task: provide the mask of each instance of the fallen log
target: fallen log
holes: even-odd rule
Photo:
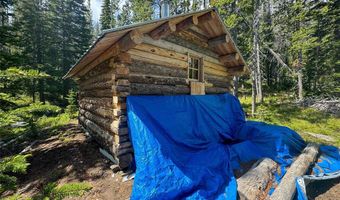
[[[237,179],[238,191],[239,196],[241,200],[247,200],[264,199],[267,195],[267,188],[271,186],[271,182],[273,178],[273,174],[274,174],[277,168],[277,163],[272,160],[268,158],[266,158],[260,162],[255,168],[251,169],[246,173],[244,175]]]
[[[316,144],[309,144],[298,157],[293,163],[284,176],[278,186],[270,197],[270,199],[275,200],[290,200],[294,198],[294,195],[296,191],[296,187],[295,183],[296,181],[296,177],[304,175],[307,171],[310,166],[314,163],[317,157],[319,149],[319,146]]]

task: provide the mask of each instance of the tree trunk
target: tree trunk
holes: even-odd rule
[[[297,72],[298,80],[298,95],[299,101],[302,101],[303,99],[303,82],[302,78],[303,80],[302,67],[302,52],[303,51],[299,50],[298,59],[298,68]]]
[[[252,116],[254,117],[256,109],[256,83],[255,78],[255,74],[253,71],[252,76]]]
[[[237,97],[238,97],[238,85],[239,77],[238,76],[234,76],[233,79],[233,95]]]
[[[42,101],[45,105],[45,95],[44,90],[45,92],[45,87],[44,80],[39,80],[38,85],[39,83],[39,99],[41,103]]]

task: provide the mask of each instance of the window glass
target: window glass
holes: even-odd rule
[[[192,57],[189,59],[188,72],[188,78],[191,79],[196,80],[203,81],[203,77],[199,77],[203,75],[200,74],[204,74],[201,72],[203,67],[202,65],[201,67],[202,63],[203,63],[201,58]]]

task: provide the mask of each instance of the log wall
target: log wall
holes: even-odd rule
[[[226,69],[218,60],[213,52],[184,39],[178,39],[179,35],[171,35],[167,38],[158,40],[147,39],[141,44],[136,46],[125,53],[121,53],[117,56],[103,62],[81,76],[78,81],[80,90],[79,93],[79,122],[102,146],[112,153],[122,169],[127,168],[133,159],[133,149],[128,134],[126,104],[126,97],[129,95],[178,95],[191,93],[190,82],[188,79],[188,54],[203,57],[204,61],[204,74],[205,94],[212,94],[228,92],[231,79]]]

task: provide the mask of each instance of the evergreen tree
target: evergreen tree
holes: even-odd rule
[[[104,0],[103,2],[101,16],[100,15],[101,28],[102,30],[109,29],[110,29],[112,24],[112,11],[111,4],[110,0]]]
[[[150,0],[130,0],[131,3],[132,19],[131,19],[133,23],[146,21],[151,19],[153,12],[152,6],[152,1]]]

